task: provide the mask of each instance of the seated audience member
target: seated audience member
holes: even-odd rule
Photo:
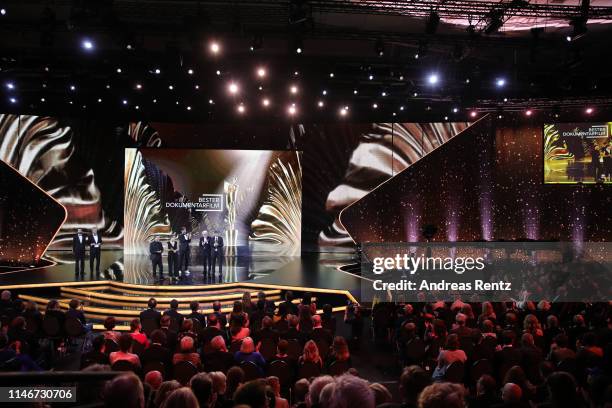
[[[221,328],[221,323],[218,319],[218,315],[214,314],[209,315],[207,319],[207,324],[206,328],[202,330],[199,336],[201,342],[205,345],[209,343],[213,338],[217,336],[221,336],[225,341],[226,335],[225,337],[225,332]]]
[[[209,373],[212,382],[212,386],[213,392],[216,396],[215,407],[223,408],[227,406],[226,393],[227,387],[226,376],[223,372],[219,371],[213,371]]]
[[[204,328],[206,324],[206,320],[205,316],[201,313],[200,314],[199,309],[200,305],[198,301],[194,301],[190,302],[190,308],[191,312],[187,317],[187,319],[197,320],[199,323],[201,328]]]
[[[172,299],[170,303],[170,308],[163,313],[164,316],[169,316],[174,323],[170,326],[176,329],[181,328],[184,317],[178,310],[179,306],[179,302],[175,299]]]
[[[221,312],[221,302],[217,300],[213,302],[213,312],[208,316],[207,317],[207,325],[210,325],[210,322],[208,320],[212,317],[210,316],[215,316],[217,321],[219,322],[219,327],[224,329],[227,325],[227,319],[225,314]]]
[[[152,370],[152,371],[147,372],[144,378],[144,383],[149,385],[150,386],[152,391],[157,392],[163,382],[163,378],[162,373],[156,370]]]
[[[501,337],[501,349],[495,351],[493,359],[494,366],[500,377],[504,375],[506,370],[513,366],[521,364],[522,359],[522,355],[520,350],[514,346],[515,333],[510,330],[504,330]]]
[[[8,329],[7,334],[10,343],[20,342],[21,348],[25,353],[36,354],[39,347],[38,340],[31,332],[27,330],[27,326],[25,318],[21,316],[15,316],[12,320]]]
[[[12,297],[12,293],[8,290],[2,290],[0,297],[0,315],[7,316],[11,318],[14,317],[14,303]]]
[[[384,408],[416,408],[418,399],[420,394],[425,387],[429,386],[432,382],[430,375],[424,369],[417,365],[413,365],[404,368],[399,381],[399,391],[402,398],[402,404],[389,403],[381,405]]]
[[[328,366],[335,362],[347,362],[350,367],[351,365],[351,359],[348,344],[345,338],[341,336],[336,336],[333,341],[331,352],[328,358]]]
[[[558,334],[553,340],[548,358],[551,361],[556,364],[563,361],[567,359],[576,359],[576,354],[569,346],[568,340],[568,336],[564,334]]]
[[[260,380],[253,380],[242,385],[237,389],[234,395],[234,406],[239,406],[243,405],[252,408],[269,408],[268,399],[266,393],[266,385],[264,381]]]
[[[318,365],[322,370],[323,366],[323,362],[320,356],[319,352],[318,347],[314,341],[310,340],[304,345],[303,354],[299,357],[298,361],[298,365],[300,366],[308,362]]]
[[[563,372],[554,372],[548,377],[546,382],[548,391],[548,396],[546,400],[540,407],[545,408],[561,408],[580,407],[584,405],[581,402],[577,389],[577,385],[573,377],[569,373]]]
[[[42,368],[26,353],[22,353],[21,344],[19,341],[9,342],[8,337],[4,334],[0,332],[0,366],[7,371],[42,371]]]
[[[320,402],[320,398],[322,390],[329,384],[334,384],[334,378],[328,375],[324,375],[322,376],[316,377],[313,379],[308,392],[307,399],[308,406],[312,407],[316,407],[321,406]]]
[[[424,388],[419,397],[418,404],[418,408],[464,408],[465,406],[464,398],[465,394],[465,389],[462,385],[453,383],[443,382],[441,383],[435,383]]]
[[[104,406],[107,408],[145,408],[144,388],[139,378],[134,373],[127,373],[118,376],[107,383],[104,392]],[[123,335],[129,338],[131,344],[131,338],[127,335]]]
[[[183,320],[183,322],[180,331],[178,335],[178,339],[179,343],[180,341],[183,337],[188,336],[193,338],[195,344],[198,344],[198,336],[196,332],[195,334],[193,320],[189,318],[187,318]]]
[[[470,399],[468,406],[471,408],[488,408],[494,405],[503,403],[497,394],[497,387],[495,379],[491,375],[485,374],[478,379],[476,385],[476,395]]]
[[[392,396],[389,390],[383,385],[379,383],[370,383],[370,388],[374,394],[375,402],[375,406],[378,407],[383,404],[389,404],[392,400]]]
[[[203,372],[197,374],[191,378],[190,383],[190,387],[194,394],[199,404],[199,408],[211,408],[215,406],[216,400],[216,394],[214,391],[213,382],[210,374],[204,373]]]
[[[335,381],[325,386],[321,393],[320,400],[323,406],[330,408],[354,407],[367,408],[375,408],[375,397],[374,393],[370,388],[368,382],[356,376],[349,374],[343,374],[335,379]],[[328,400],[324,402],[327,398],[324,397],[325,391],[330,389],[331,393]]]
[[[535,396],[536,389],[528,380],[524,371],[521,367],[517,365],[510,368],[506,373],[503,380],[502,384],[512,383],[518,385],[521,389],[522,401],[526,403]]]
[[[284,300],[281,304],[284,308],[287,314],[296,315],[297,317],[298,313],[298,305],[297,305],[293,303],[294,297],[294,296],[293,292],[289,290],[285,292],[284,296]],[[280,306],[279,304],[279,308],[280,310]]]
[[[288,314],[287,317],[288,324],[289,326],[287,331],[280,336],[286,340],[298,340],[301,344],[305,344],[305,335],[298,330],[299,322],[299,318],[295,315]]]
[[[172,318],[168,315],[163,315],[160,320],[160,329],[164,332],[166,340],[165,348],[166,346],[170,351],[175,351],[178,343],[178,333],[170,328],[172,322]]]
[[[255,350],[254,342],[251,337],[247,337],[243,339],[239,352],[238,350],[234,356],[236,363],[240,364],[246,361],[255,363],[261,373],[263,374],[266,363],[265,360],[261,354]]]
[[[325,304],[322,308],[323,313],[321,314],[322,326],[326,329],[330,331],[333,336],[336,331],[336,319],[333,315],[333,307],[329,304]]]
[[[244,291],[243,294],[241,303],[242,305],[242,309],[247,315],[248,319],[248,315],[254,311],[254,305],[252,301],[251,291]]]
[[[520,351],[522,356],[521,365],[525,371],[526,374],[529,381],[536,383],[539,378],[539,366],[544,359],[542,351],[535,345],[533,336],[529,333],[524,333],[521,338],[521,344]]]
[[[464,337],[472,337],[473,333],[472,329],[467,326],[467,322],[468,318],[465,314],[461,313],[457,313],[455,317],[455,324],[453,328],[450,332],[450,334],[456,334],[459,338]]]
[[[502,403],[494,406],[494,408],[527,408],[530,406],[522,401],[523,397],[523,393],[521,387],[516,384],[512,383],[506,383],[502,388]]]
[[[112,366],[115,362],[123,360],[130,362],[136,369],[141,367],[139,356],[130,352],[132,344],[132,338],[130,334],[122,334],[119,339],[119,351],[114,352],[110,353],[109,357],[109,361]]]
[[[42,328],[43,316],[38,309],[37,303],[32,301],[27,301],[25,304],[25,309],[23,313],[23,317],[25,318],[30,330],[35,329],[30,325],[34,324],[37,330],[33,330],[33,334],[37,337],[40,337],[42,334]]]
[[[542,329],[539,321],[537,317],[533,314],[527,314],[523,321],[523,333],[528,333],[532,335],[534,339],[534,344],[539,347],[543,347],[545,343],[544,333]]]
[[[277,345],[277,352],[272,360],[273,361],[279,361],[277,360],[284,361],[289,367],[293,373],[297,368],[297,360],[288,355],[288,348],[289,346],[287,341],[283,339],[280,339]]]
[[[546,328],[544,329],[544,333],[545,345],[548,350],[554,339],[558,334],[564,333],[564,331],[559,324],[559,320],[557,316],[551,313],[546,319]]]
[[[241,368],[237,366],[233,366],[227,371],[226,378],[226,393],[225,393],[227,405],[231,407],[235,405],[233,399],[235,393],[240,386],[244,383],[244,372]]]
[[[167,381],[162,383],[156,393],[153,405],[157,408],[163,407],[166,400],[169,395],[174,391],[181,388],[181,384],[175,380]]]
[[[98,335],[93,338],[91,343],[92,347],[90,351],[81,355],[81,369],[93,364],[108,365],[109,361],[108,355],[104,351],[104,344],[105,340],[103,335]]]
[[[268,376],[266,380],[267,385],[271,388],[274,394],[274,408],[289,408],[289,404],[287,399],[281,397],[281,387],[280,382],[278,377],[272,376]]]
[[[274,301],[266,299],[266,293],[263,291],[259,291],[257,295],[258,301],[259,302],[263,302],[264,306],[264,311],[266,316],[273,317],[274,314],[276,309],[276,305],[275,305]]]
[[[69,308],[65,314],[66,319],[72,318],[80,321],[84,327],[87,323],[86,318],[82,310],[77,309],[82,305],[80,301],[76,299],[72,299],[69,303]]]
[[[115,341],[117,344],[122,333],[114,330],[115,326],[116,328],[116,321],[115,317],[110,316],[105,319],[103,324],[105,329],[107,329],[103,332],[104,340],[109,339]]]
[[[174,354],[172,361],[174,365],[182,361],[188,361],[190,362],[199,369],[201,369],[201,362],[200,355],[195,351],[194,346],[194,341],[192,337],[186,336],[181,339],[180,344],[180,351]]]
[[[235,319],[230,321],[230,340],[232,343],[241,341],[250,335],[250,328],[245,326],[241,323],[242,319]]]
[[[160,328],[151,332],[150,346],[143,351],[140,357],[142,365],[144,366],[148,363],[153,362],[162,362],[167,370],[169,368],[172,362],[173,353],[168,348],[163,345],[166,343],[166,338],[165,334]]]
[[[149,345],[149,341],[145,333],[142,332],[142,328],[140,319],[135,318],[130,323],[130,334],[133,340],[146,347]]]
[[[230,327],[238,326],[247,327],[249,324],[249,320],[248,313],[244,312],[243,302],[239,301],[234,301],[232,312],[229,314],[228,319]],[[250,303],[250,296],[249,298],[248,298]]]
[[[198,400],[191,389],[187,387],[182,387],[175,390],[168,394],[162,408],[199,408]]]
[[[309,392],[310,384],[307,379],[304,378],[299,380],[294,384],[293,388],[292,399],[293,403],[292,407],[297,408],[307,408],[307,402],[306,400]]]
[[[141,321],[146,320],[151,320],[155,322],[159,325],[162,314],[156,309],[157,305],[157,300],[153,297],[148,300],[147,309],[142,311],[139,316]]]
[[[234,363],[234,357],[227,349],[224,339],[219,335],[210,340],[210,348],[212,351],[202,356],[202,360],[206,371],[210,371],[212,370],[226,372]]]
[[[312,331],[310,334],[310,339],[311,339],[318,343],[323,341],[327,346],[331,346],[333,340],[333,336],[331,332],[327,329],[323,328],[321,316],[315,314],[312,318]]]
[[[433,378],[437,381],[443,380],[446,370],[452,363],[457,362],[465,363],[467,361],[467,357],[464,351],[458,348],[460,347],[458,334],[450,334],[447,339],[446,344],[446,348],[440,351],[438,358],[438,363],[433,375]]]
[[[65,313],[61,309],[60,305],[58,301],[53,299],[47,303],[45,312],[45,316],[43,320],[48,317],[57,319],[58,325],[59,323],[60,333],[63,333],[65,320]]]
[[[277,343],[279,336],[277,332],[273,330],[273,319],[268,316],[264,316],[261,323],[261,329],[255,335],[254,340],[259,347],[261,342],[265,339],[271,340],[275,343]]]

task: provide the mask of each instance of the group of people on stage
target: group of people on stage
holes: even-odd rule
[[[73,238],[73,252],[75,260],[75,276],[84,276],[84,268],[87,247],[89,250],[89,255],[90,273],[93,273],[95,262],[95,271],[98,276],[100,272],[100,257],[102,241],[102,237],[98,233],[97,228],[93,227],[89,234],[85,234],[82,228],[78,228],[76,233]]]
[[[172,236],[167,243],[167,249],[168,253],[167,260],[169,277],[174,281],[184,278],[190,274],[189,268],[191,263],[191,258],[190,245],[192,238],[186,227],[182,227],[180,234]],[[223,249],[224,243],[223,239],[216,230],[213,236],[208,236],[208,231],[204,230],[201,234],[198,247],[202,257],[203,273],[204,278],[214,277],[214,273],[218,266],[219,276],[222,276],[224,253]],[[153,277],[157,277],[157,270],[159,269],[159,279],[163,281],[163,268],[162,255],[164,251],[163,245],[160,241],[159,236],[156,236],[149,246],[150,257],[152,264]]]

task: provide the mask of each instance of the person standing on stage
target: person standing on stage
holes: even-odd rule
[[[218,231],[215,231],[215,235],[212,239],[212,274],[214,278],[214,272],[216,268],[217,262],[219,266],[219,276],[222,276],[222,270],[224,257],[223,244],[223,238],[218,235]]]
[[[210,272],[211,274],[211,251],[210,236],[209,238],[208,233],[205,229],[201,234],[199,242],[199,246],[202,254],[203,272],[203,277],[207,277]]]
[[[169,242],[167,243],[168,251],[168,274],[172,280],[176,280],[178,277],[178,244],[175,235],[172,235]]]
[[[87,238],[83,232],[81,228],[77,228],[77,234],[73,238],[73,252],[75,259],[75,276],[84,275],[84,268],[85,250],[87,243]]]
[[[179,265],[178,270],[181,277],[189,275],[190,254],[190,250],[191,234],[187,232],[187,229],[184,225],[181,229],[181,233],[179,236]]]
[[[157,267],[159,267],[160,273],[160,281],[163,280],[163,265],[162,260],[163,246],[160,241],[159,236],[155,236],[154,241],[150,243],[149,250],[150,254],[150,258],[152,263],[153,276],[156,277]]]
[[[88,238],[89,248],[89,256],[90,272],[93,276],[94,264],[94,260],[96,264],[95,272],[96,270],[96,275],[100,275],[100,265],[101,249],[102,239],[98,232],[96,227],[93,227],[90,234]]]

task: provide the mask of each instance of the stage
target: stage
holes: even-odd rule
[[[72,255],[69,251],[48,251],[47,256],[47,265],[23,269],[5,268],[0,274],[0,288],[15,286],[22,287],[46,285],[52,284],[107,281],[116,281],[134,285],[155,286],[203,286],[248,282],[288,286],[348,290],[358,296],[360,284],[359,276],[345,271],[345,266],[358,263],[356,254],[348,249],[343,251],[337,249],[333,252],[305,253],[298,257],[287,257],[259,254],[255,256],[225,256],[222,277],[216,272],[213,279],[204,278],[202,265],[197,257],[190,268],[190,276],[175,282],[169,280],[166,267],[164,271],[165,279],[161,282],[153,277],[150,261],[143,255],[124,255],[122,250],[103,250],[101,254],[100,275],[90,272],[88,258],[85,262],[85,272],[82,276],[74,274],[74,263]],[[168,266],[164,258],[164,267]]]

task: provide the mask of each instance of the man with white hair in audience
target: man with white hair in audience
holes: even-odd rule
[[[369,386],[367,381],[351,374],[343,374],[335,379],[335,381],[325,386],[320,395],[321,408],[352,408],[356,407],[365,408],[375,408],[375,398],[374,393]]]
[[[309,390],[307,397],[308,405],[312,407],[312,406],[316,406],[319,404],[319,400],[320,394],[323,388],[328,384],[333,383],[334,379],[330,375],[325,375],[314,378],[310,385]]]
[[[194,340],[191,336],[186,336],[181,339],[180,344],[180,352],[174,354],[173,359],[173,364],[175,365],[182,361],[188,361],[195,365],[199,369],[201,369],[201,361],[200,356],[194,349]]]

